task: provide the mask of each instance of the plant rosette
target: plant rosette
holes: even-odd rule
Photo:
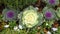
[[[58,5],[59,4],[59,0],[42,0],[46,3],[48,4],[46,5],[53,6]]]
[[[12,21],[17,19],[17,17],[18,11],[5,8],[2,13],[3,17],[3,20],[6,21]]]
[[[25,9],[22,15],[24,15],[22,17],[22,21],[23,25],[24,25],[29,28],[31,28],[41,22],[38,21],[41,21],[43,17],[43,15],[38,13],[36,9],[31,6],[29,8]]]
[[[45,19],[50,20],[55,19],[56,18],[55,11],[54,9],[47,7],[46,7],[42,10],[44,15]]]

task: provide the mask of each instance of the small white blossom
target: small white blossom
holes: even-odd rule
[[[14,30],[17,30],[19,28],[16,26],[15,25]]]
[[[8,25],[3,26],[6,28],[7,28],[10,26]]]
[[[22,25],[17,26],[20,28],[18,29],[23,29]]]
[[[49,23],[46,23],[46,27],[48,24]]]
[[[49,32],[48,30],[47,34],[51,34],[50,30]]]
[[[40,8],[36,7],[34,8],[38,10]]]
[[[53,31],[57,31],[59,29],[55,28],[52,28]]]

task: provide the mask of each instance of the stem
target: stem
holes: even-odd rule
[[[28,27],[27,34],[28,34],[30,30]]]

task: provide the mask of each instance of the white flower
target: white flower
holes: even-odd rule
[[[17,26],[20,28],[18,29],[23,29],[22,25]]]
[[[53,31],[57,31],[59,29],[57,28],[52,28]]]
[[[6,28],[7,28],[10,26],[8,25],[3,26]]]
[[[14,26],[14,30],[18,30],[18,27],[16,26]]]
[[[36,7],[34,8],[37,10],[40,8]]]
[[[46,23],[46,27],[48,24],[49,23]]]
[[[48,30],[47,34],[51,34],[50,30],[49,32]]]

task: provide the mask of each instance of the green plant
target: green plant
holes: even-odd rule
[[[8,7],[12,9],[18,9],[16,10],[20,9],[19,10],[24,8],[26,5],[30,5],[35,3],[37,0],[4,0],[4,4],[8,6],[6,7]]]

